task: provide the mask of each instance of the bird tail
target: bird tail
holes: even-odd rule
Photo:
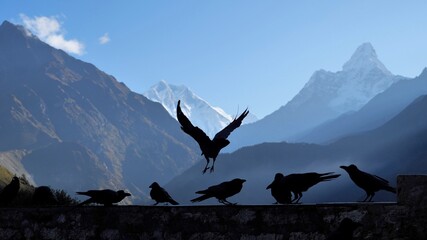
[[[340,174],[332,174],[335,172],[329,172],[327,173],[321,174],[321,178],[320,176],[321,181],[329,181],[333,179],[337,178],[342,175]]]
[[[179,203],[172,199],[170,199],[169,202],[170,204],[175,205],[179,205]]]
[[[194,199],[191,200],[191,202],[200,202],[207,199],[213,197],[210,195],[206,194],[204,195],[203,195]]]
[[[390,186],[386,186],[385,185],[384,190],[394,193],[396,193],[396,188]]]

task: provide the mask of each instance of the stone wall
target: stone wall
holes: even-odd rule
[[[337,228],[342,219],[349,218],[362,224],[354,233],[354,239],[403,239],[408,240],[427,239],[427,176],[398,176],[398,203],[351,203],[300,205],[203,206],[124,206],[102,207],[32,208],[6,208],[0,209],[0,239],[155,239],[287,239],[322,240],[332,231]]]

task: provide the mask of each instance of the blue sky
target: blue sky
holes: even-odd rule
[[[44,40],[61,47],[66,47],[72,56],[92,63],[105,72],[114,76],[135,92],[141,93],[162,79],[172,84],[187,86],[214,106],[218,106],[233,115],[247,107],[258,117],[262,117],[276,110],[294,97],[316,70],[339,71],[358,46],[365,42],[371,42],[380,59],[392,73],[410,77],[418,76],[427,64],[427,1],[368,0],[334,1],[280,1],[226,0],[206,1],[194,0],[172,1],[147,1],[77,0],[69,1],[33,0],[1,0],[0,5],[0,21],[7,20],[17,24],[31,24],[36,30],[36,20],[55,21],[59,24],[44,36]]]

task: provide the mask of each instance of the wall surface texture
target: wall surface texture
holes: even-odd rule
[[[415,176],[398,176],[398,188],[397,203],[341,203],[331,204],[299,205],[203,206],[148,206],[78,207],[18,208],[0,208],[0,239],[152,239],[288,239],[321,240],[326,239],[329,233],[337,228],[342,219],[349,218],[362,224],[354,233],[354,239],[403,239],[408,240],[427,239],[427,176],[419,175]]]

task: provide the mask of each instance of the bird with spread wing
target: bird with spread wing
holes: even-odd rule
[[[214,167],[215,161],[221,149],[227,146],[231,142],[227,138],[230,134],[230,133],[241,125],[243,120],[249,113],[247,108],[240,116],[236,118],[229,124],[223,129],[216,134],[213,139],[210,139],[203,130],[192,124],[188,118],[184,114],[181,109],[179,99],[177,106],[177,119],[181,125],[181,129],[197,141],[202,152],[207,162],[203,172],[204,174],[209,168],[211,173],[214,171]],[[210,158],[212,158],[213,162],[211,167],[208,166],[210,162]]]

